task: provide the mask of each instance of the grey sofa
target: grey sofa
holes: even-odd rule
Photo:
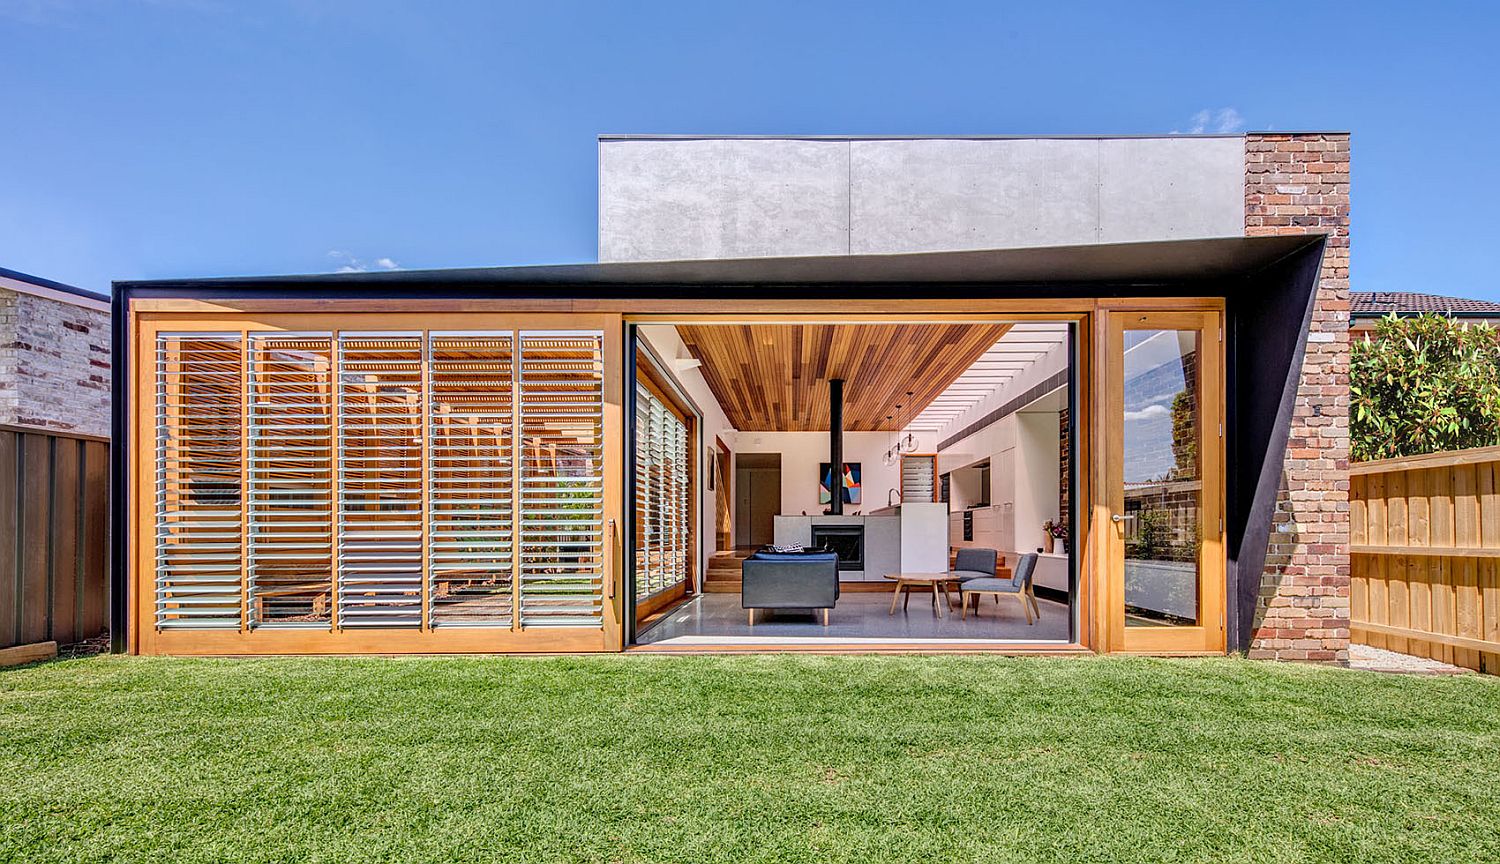
[[[778,553],[761,551],[742,562],[741,606],[747,610],[749,623],[754,625],[756,609],[823,609],[823,623],[828,624],[829,610],[834,607],[839,597],[838,558],[834,552]]]

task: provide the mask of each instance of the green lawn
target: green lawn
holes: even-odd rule
[[[938,657],[631,657],[189,660],[99,657],[0,671],[0,861],[856,861],[1500,861],[1500,681],[1486,677],[1418,678],[1233,660],[1021,659]]]

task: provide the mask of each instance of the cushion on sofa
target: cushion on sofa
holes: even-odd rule
[[[836,553],[819,550],[810,550],[799,552],[774,552],[762,550],[752,554],[749,560],[768,561],[810,562],[827,561],[837,561]]]

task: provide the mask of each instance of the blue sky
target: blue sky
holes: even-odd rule
[[[1500,4],[1470,3],[919,3],[503,2],[288,0],[0,0],[0,265],[102,291],[110,279],[333,270],[346,266],[422,268],[594,260],[597,134],[619,132],[753,134],[1164,133],[1176,130],[1348,129],[1353,132],[1353,287],[1358,290],[1411,290],[1500,299],[1493,259],[1500,122],[1494,89],[1500,78]]]

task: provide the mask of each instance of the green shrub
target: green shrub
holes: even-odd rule
[[[1351,349],[1350,389],[1351,455],[1356,462],[1500,444],[1500,333],[1484,324],[1468,325],[1444,316],[1425,315],[1417,317],[1382,319],[1369,340],[1355,336]]]

